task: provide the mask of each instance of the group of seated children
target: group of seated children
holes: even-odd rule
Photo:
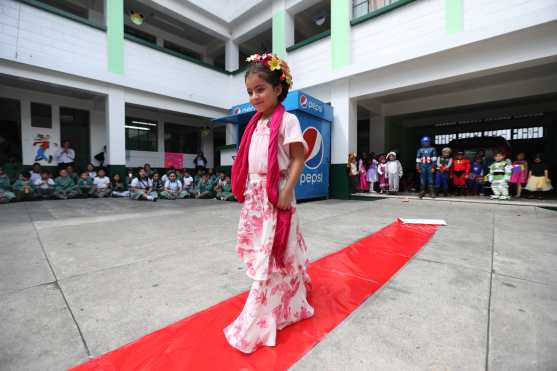
[[[186,171],[176,170],[172,168],[161,177],[159,173],[153,171],[148,163],[134,174],[130,168],[127,178],[123,179],[118,173],[110,179],[103,168],[96,169],[91,163],[79,176],[74,172],[72,165],[59,169],[57,177],[53,179],[49,171],[41,168],[40,164],[35,163],[30,171],[22,171],[17,179],[13,183],[0,166],[0,204],[12,201],[23,201],[53,199],[62,199],[96,197],[128,197],[135,200],[146,200],[155,201],[159,198],[171,200],[187,198],[214,198],[227,201],[234,200],[231,187],[231,179],[222,172],[217,177],[210,169],[208,173],[201,169],[194,178]]]

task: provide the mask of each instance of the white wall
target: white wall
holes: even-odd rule
[[[104,144],[104,122],[99,122],[98,117],[105,115],[101,107],[95,106],[93,100],[88,100],[78,99],[70,97],[5,86],[0,86],[0,97],[19,100],[21,109],[21,118],[22,156],[24,165],[30,165],[34,163],[36,148],[33,144],[33,140],[37,134],[50,135],[50,147],[48,154],[53,155],[53,160],[51,164],[45,161],[39,161],[43,165],[48,165],[53,166],[57,165],[55,157],[60,147],[60,117],[59,115],[60,107],[67,107],[86,110],[90,112],[90,129],[91,147],[90,156],[94,156]],[[38,103],[42,103],[51,105],[52,115],[52,128],[40,128],[31,126],[31,115],[30,108],[31,102]]]
[[[232,92],[229,88],[234,77],[222,73],[127,40],[124,44],[124,54],[125,74],[121,76],[108,72],[107,61],[107,41],[105,32],[13,0],[1,0],[0,5],[0,28],[0,59],[26,64],[98,81],[104,84],[108,83],[203,105],[225,109],[230,108]]]

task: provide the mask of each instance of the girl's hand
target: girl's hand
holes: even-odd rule
[[[291,206],[292,201],[293,197],[293,191],[285,188],[285,189],[281,190],[279,194],[279,200],[278,198],[277,208],[282,210],[286,210],[290,208]]]

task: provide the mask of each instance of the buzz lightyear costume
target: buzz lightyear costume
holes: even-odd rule
[[[492,199],[499,199],[506,200],[510,199],[508,189],[508,182],[510,179],[512,172],[512,167],[507,160],[503,160],[492,163],[489,168],[489,172],[488,179],[491,184],[492,191],[493,191]]]

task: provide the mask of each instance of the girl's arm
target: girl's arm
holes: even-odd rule
[[[298,179],[303,170],[304,164],[304,160],[305,150],[303,144],[298,142],[290,143],[290,152],[291,162],[288,176],[286,186],[280,191],[279,198],[277,205],[277,208],[282,209],[290,209],[292,201],[294,189],[298,181]]]
[[[546,181],[549,181],[549,176],[548,169],[545,169],[544,174]]]

